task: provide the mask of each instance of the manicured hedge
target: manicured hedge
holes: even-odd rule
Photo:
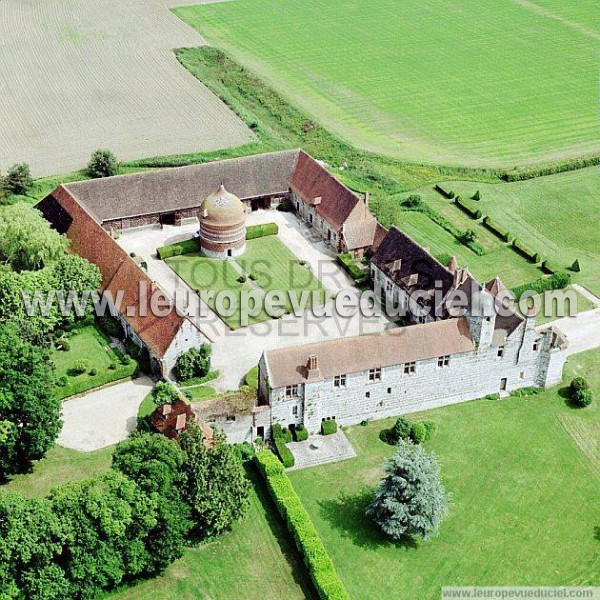
[[[533,167],[517,168],[513,170],[499,173],[500,178],[508,182],[524,180],[578,169],[593,166],[600,165],[600,155],[592,155],[550,163],[537,167]]]
[[[275,223],[266,223],[247,227],[246,235],[246,239],[249,240],[267,236],[272,235],[278,235],[278,225]]]
[[[203,384],[218,378],[220,375],[220,370],[213,370],[206,375],[202,377],[197,377],[186,380],[178,383],[180,387],[187,387],[199,385]]]
[[[158,257],[162,260],[173,257],[200,251],[200,247],[197,239],[191,239],[180,242],[159,248],[157,250]]]
[[[266,481],[267,487],[274,501],[277,508],[296,544],[309,571],[310,576],[319,597],[324,600],[349,600],[349,596],[335,569],[334,565],[323,544],[305,508],[296,493],[280,462],[270,451],[261,451],[256,454],[255,461],[259,471]]]
[[[298,425],[295,430],[295,434],[296,440],[298,442],[307,440],[309,436],[307,429],[302,425]]]
[[[286,445],[286,441],[281,437],[277,438],[274,438],[274,445],[280,460],[284,467],[288,468],[293,467],[295,463],[295,459],[292,453]]]
[[[492,220],[488,215],[483,218],[483,225],[489,230],[502,240],[506,242],[509,242],[511,238],[509,231],[499,225]]]
[[[350,253],[339,253],[337,256],[337,261],[352,278],[357,282],[365,279],[365,275],[362,269],[356,263],[354,259]]]
[[[453,191],[448,191],[443,188],[439,184],[435,184],[437,185],[434,185],[434,189],[443,196],[448,199],[452,199],[455,195]]]
[[[321,428],[323,435],[329,435],[337,432],[338,427],[335,419],[329,419],[327,420],[323,420],[321,424]]]
[[[548,260],[544,260],[541,265],[541,269],[547,274],[551,275],[557,273],[559,270],[559,268]]]
[[[517,252],[530,260],[531,262],[536,263],[541,259],[540,255],[536,252],[528,247],[519,240],[515,238],[512,243],[512,248]]]
[[[476,220],[482,218],[482,212],[469,200],[464,199],[460,196],[455,196],[454,202],[466,213],[472,218]]]
[[[535,281],[512,288],[512,292],[514,293],[516,299],[519,300],[524,292],[531,290],[539,294],[541,294],[548,290],[559,289],[563,289],[571,283],[571,278],[569,274],[565,272],[558,272],[548,277],[546,276],[540,278]]]

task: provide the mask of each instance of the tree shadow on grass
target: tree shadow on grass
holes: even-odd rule
[[[570,386],[566,386],[558,389],[558,394],[564,401],[565,405],[569,408],[576,410],[580,410],[582,407],[575,402],[570,396]]]
[[[378,526],[365,515],[366,508],[373,501],[373,489],[365,488],[353,495],[340,493],[336,498],[319,502],[321,514],[342,536],[351,539],[354,545],[362,548],[377,549],[384,547],[392,547],[403,548],[407,550],[416,549],[418,545],[417,541],[411,536],[404,536],[402,540],[396,541],[387,536],[380,530]]]
[[[600,526],[596,526],[595,528],[594,526],[594,536],[597,541],[600,541]]]

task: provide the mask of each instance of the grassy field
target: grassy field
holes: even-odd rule
[[[81,328],[68,337],[69,351],[53,349],[51,353],[51,358],[55,365],[57,378],[66,377],[66,385],[56,387],[56,394],[62,399],[133,375],[137,368],[137,363],[132,359],[129,364],[124,365],[120,363],[121,354],[113,349],[106,349],[111,340],[93,324]],[[74,370],[75,363],[83,359],[90,363],[87,373],[77,374]],[[92,369],[97,370],[95,375],[89,374]],[[108,368],[114,364],[114,369]]]
[[[481,200],[475,203],[484,215],[488,215],[530,247],[563,269],[571,265],[576,258],[580,261],[581,273],[572,273],[573,279],[600,296],[600,245],[598,241],[600,202],[600,168],[594,167],[514,183],[492,184],[457,181],[445,181],[441,185],[466,198],[472,196],[476,190],[480,190]],[[445,199],[430,186],[415,190],[435,209],[444,214],[458,225],[459,221],[468,222],[482,240],[492,238],[496,248],[503,244],[483,227],[467,217],[450,201]],[[497,260],[497,271],[502,277],[507,261]]]
[[[598,437],[600,430],[600,377],[597,372],[600,350],[572,356],[566,370],[566,381],[576,374],[586,376],[596,395],[595,403],[583,411],[567,407],[563,387],[553,388],[538,395],[497,401],[481,400],[430,411],[419,416],[437,421],[440,431],[426,446],[435,451],[441,463],[444,483],[452,498],[452,508],[438,538],[412,546],[392,544],[363,514],[381,474],[381,463],[393,450],[378,439],[379,431],[393,421],[382,421],[349,428],[347,434],[359,455],[353,460],[289,474],[320,533],[347,588],[354,591],[357,598],[437,599],[443,585],[600,585],[600,545],[598,539],[600,460]]]
[[[45,496],[55,486],[72,481],[92,478],[100,474],[110,467],[112,458],[113,446],[90,452],[82,452],[57,446],[49,450],[44,458],[34,463],[32,473],[23,474],[14,476],[9,483],[0,486],[0,493],[16,493],[28,497],[36,497]]]
[[[592,0],[582,0],[569,9],[561,0],[486,2],[476,0],[426,1],[365,0],[361,2],[305,0],[237,0],[233,2],[177,8],[175,13],[216,45],[224,48],[242,63],[255,70],[337,134],[367,149],[418,160],[474,165],[504,166],[599,151],[597,124],[597,57],[599,42],[600,5]]]
[[[294,291],[299,294],[304,290],[320,290],[323,298],[326,292],[323,287],[306,266],[301,265],[298,260],[282,243],[276,236],[267,236],[248,241],[246,253],[235,261],[242,272],[237,271],[230,261],[211,259],[194,253],[170,258],[165,261],[189,286],[196,290],[213,290],[216,294],[225,290],[231,290],[237,294],[238,302],[243,291],[248,292],[256,289],[265,294],[272,290],[278,290],[285,293]],[[239,308],[232,316],[218,315],[232,330],[242,326]],[[258,316],[248,318],[249,325],[272,319],[263,309]],[[214,296],[208,303],[211,309],[217,313]],[[286,311],[290,310],[289,300],[286,304]],[[237,281],[241,277],[246,277],[245,281]]]
[[[262,598],[272,600],[313,598],[313,593],[304,567],[292,543],[288,538],[277,512],[257,476],[251,473],[252,485],[250,510],[246,519],[235,525],[232,532],[197,549],[188,549],[183,558],[169,567],[163,576],[140,584],[132,588],[112,594],[108,597],[120,600],[159,600],[177,598],[185,599],[228,600],[232,598]]]

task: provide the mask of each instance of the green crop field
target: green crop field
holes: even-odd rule
[[[560,0],[365,0],[361,1],[333,0],[235,0],[223,3],[179,8],[174,12],[209,40],[267,79],[333,131],[364,148],[413,159],[457,164],[511,167],[518,164],[600,151],[597,110],[597,58],[600,45],[600,4],[594,0],[567,2]]]
[[[379,440],[379,431],[393,423],[393,419],[347,428],[346,433],[357,452],[357,457],[343,462],[290,473],[290,479],[309,512],[347,588],[358,598],[394,598],[398,600],[439,600],[441,586],[572,585],[600,585],[600,546],[598,535],[600,456],[597,442],[600,429],[600,379],[597,372],[600,350],[570,356],[565,373],[566,382],[576,374],[586,377],[596,397],[595,403],[585,410],[568,407],[562,385],[536,395],[495,400],[477,400],[408,417],[432,419],[438,424],[438,433],[425,447],[436,452],[441,465],[441,475],[453,502],[448,517],[441,525],[439,537],[412,545],[393,544],[363,513],[382,474],[381,464],[394,450]]]
[[[581,284],[600,296],[600,245],[599,241],[600,221],[600,168],[594,167],[513,183],[492,184],[458,181],[442,182],[443,187],[468,199],[479,189],[481,200],[472,203],[523,242],[562,269],[566,269],[578,258],[582,271],[571,274],[575,282]],[[477,257],[464,248],[457,248],[455,253],[478,277],[487,278],[494,269],[510,285],[531,281],[531,277],[524,278],[525,273],[520,274],[515,270],[537,271],[538,278],[541,272],[517,256],[481,225],[470,219],[456,207],[452,201],[445,199],[429,185],[413,191],[421,196],[434,208],[463,229],[470,223],[480,239],[491,245],[491,252],[483,257]],[[452,252],[444,243],[445,236],[435,231],[430,243],[426,231],[405,226],[402,220],[407,213],[390,215],[398,220],[398,226],[423,244],[429,243],[434,252]]]

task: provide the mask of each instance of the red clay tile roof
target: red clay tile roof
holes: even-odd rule
[[[176,438],[180,432],[184,430],[187,424],[188,420],[195,420],[195,415],[191,407],[185,401],[178,400],[170,406],[170,410],[164,411],[165,405],[159,406],[152,415],[150,421],[153,427],[160,433],[172,439]]]
[[[64,186],[60,186],[54,193],[40,202],[37,207],[51,223],[60,225],[59,220],[69,223],[65,233],[70,240],[72,250],[98,266],[102,275],[101,292],[111,293],[113,298],[117,298],[117,293],[123,293],[123,299],[119,311],[137,334],[156,356],[162,358],[185,321],[186,317],[178,315],[174,309],[166,316],[160,317],[155,315],[148,309],[146,317],[138,314],[140,290],[145,285],[148,296],[152,293],[153,283],[146,273],[136,265],[134,261],[88,213],[72,196]],[[126,309],[135,306],[135,314],[129,316]]]
[[[311,376],[311,381],[331,378],[337,375],[360,372],[375,368],[381,368],[441,356],[469,352],[475,349],[467,319],[463,317],[393,329],[380,333],[361,336],[341,338],[302,346],[298,346],[265,352],[270,386],[275,388],[307,382],[307,367],[309,356],[316,355],[318,362],[319,377],[315,378]]]
[[[317,204],[315,209],[318,214],[338,231],[349,218],[357,206],[364,215],[364,209],[368,212],[366,204],[332,175],[317,161],[301,150],[292,176],[290,186],[293,192],[300,196],[305,203],[313,204],[315,198],[320,197],[321,201]],[[353,218],[360,218],[358,212]],[[363,209],[358,205],[362,205]]]

